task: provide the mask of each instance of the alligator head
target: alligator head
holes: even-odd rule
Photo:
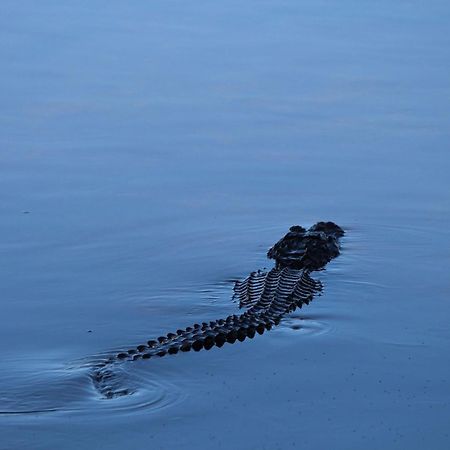
[[[288,267],[298,269],[306,268],[312,270],[320,270],[332,259],[339,255],[339,238],[344,235],[344,230],[332,222],[319,222],[307,230],[300,226],[292,226],[289,232],[270,249],[267,254],[268,258],[276,260],[276,266],[280,268]]]

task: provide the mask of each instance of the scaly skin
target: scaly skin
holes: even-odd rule
[[[235,296],[239,298],[241,307],[248,307],[247,311],[239,315],[231,315],[226,318],[181,329],[110,357],[95,366],[92,375],[93,382],[98,391],[106,398],[129,394],[127,389],[114,389],[112,365],[122,361],[153,358],[181,352],[208,350],[214,346],[221,347],[226,343],[242,342],[247,338],[252,338],[257,334],[261,334],[277,325],[285,315],[311,301],[315,294],[322,289],[322,284],[309,276],[311,271],[322,269],[328,262],[339,254],[339,239],[344,233],[341,228],[330,222],[319,222],[307,231],[299,226],[292,227],[288,233],[268,251],[268,257],[276,260],[276,266],[267,273],[259,271],[251,274],[245,281],[235,283]]]

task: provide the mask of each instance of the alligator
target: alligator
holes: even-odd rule
[[[233,314],[224,319],[196,324],[147,342],[125,351],[117,353],[99,362],[94,366],[91,376],[94,385],[102,397],[111,398],[132,393],[127,389],[118,389],[114,382],[113,365],[123,361],[142,360],[190,351],[208,350],[215,346],[220,348],[226,343],[234,343],[259,335],[279,324],[284,316],[310,302],[316,294],[322,290],[321,282],[312,278],[309,273],[324,269],[327,263],[340,254],[339,240],[344,234],[344,230],[333,222],[318,222],[307,230],[299,225],[292,226],[287,234],[268,250],[267,257],[275,261],[275,266],[269,271],[260,270],[253,272],[244,280],[235,282],[233,298],[239,300],[239,306],[247,310],[240,315]]]

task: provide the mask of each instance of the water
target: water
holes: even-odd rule
[[[4,0],[1,5],[0,26],[1,83],[0,148],[0,307],[0,449],[227,448],[446,449],[450,446],[449,280],[450,196],[449,181],[449,3],[396,2],[228,1],[79,2],[73,5],[50,1],[20,3]],[[136,393],[113,400],[99,400],[89,380],[89,365],[99,356],[199,321],[221,318],[237,310],[231,299],[232,281],[269,264],[264,253],[293,224],[310,225],[318,220],[333,220],[347,230],[340,256],[318,275],[325,285],[325,294],[264,336],[220,349],[122,365],[118,375]]]

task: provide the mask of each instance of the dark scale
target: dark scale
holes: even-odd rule
[[[234,314],[219,320],[195,324],[149,341],[145,344],[112,356],[95,366],[92,375],[93,383],[102,395],[107,398],[128,394],[128,389],[113,389],[113,373],[111,369],[116,362],[123,361],[130,361],[183,352],[208,350],[215,346],[220,347],[227,343],[242,342],[248,338],[252,339],[279,324],[284,316],[310,302],[322,289],[322,284],[310,277],[310,272],[323,269],[328,262],[339,255],[339,240],[345,232],[333,222],[318,222],[308,230],[298,225],[291,227],[288,233],[268,250],[267,257],[275,261],[275,267],[268,271],[254,271],[244,280],[235,283],[233,298],[239,300],[240,308],[247,308],[241,315]]]

